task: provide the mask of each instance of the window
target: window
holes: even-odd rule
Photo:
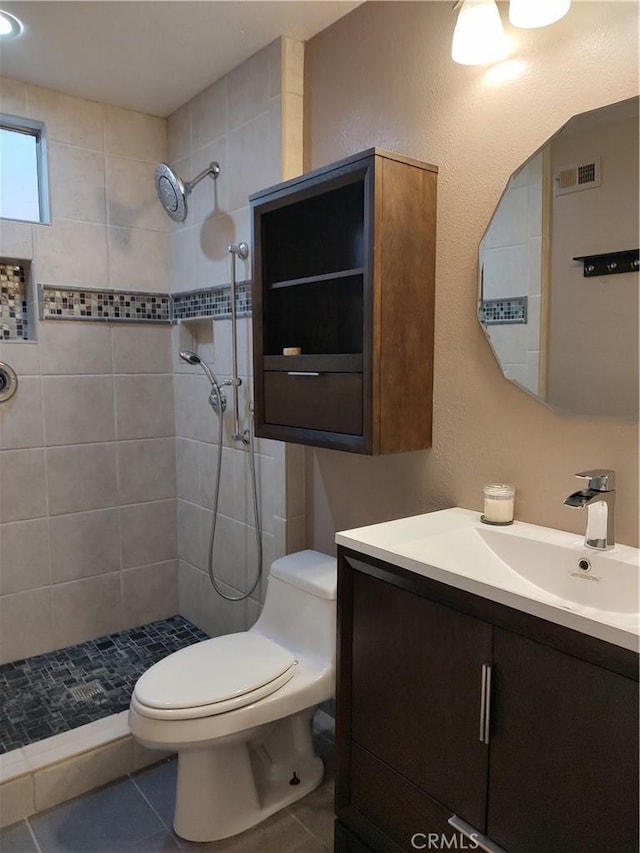
[[[46,141],[43,123],[30,120],[0,115],[0,217],[35,222],[49,222],[48,184],[46,166]]]

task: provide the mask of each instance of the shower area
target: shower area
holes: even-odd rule
[[[150,759],[126,741],[122,719],[133,682],[150,664],[184,644],[250,627],[259,615],[269,565],[275,557],[304,547],[304,457],[302,448],[251,438],[251,229],[248,194],[302,172],[302,44],[282,37],[165,118],[83,100],[13,80],[3,80],[0,111],[45,122],[48,139],[52,225],[3,220],[0,229],[0,263],[23,267],[28,340],[7,331],[5,302],[0,315],[0,360],[14,368],[19,383],[15,395],[0,407],[0,763],[5,825],[126,772]],[[156,195],[155,170],[162,163],[192,184],[171,184],[175,216],[168,218]],[[93,730],[100,719],[111,720],[111,755],[101,763],[94,755],[108,749]],[[38,785],[53,760],[66,785]]]

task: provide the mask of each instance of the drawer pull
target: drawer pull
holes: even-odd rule
[[[492,669],[491,665],[483,664],[481,671],[481,683],[480,714],[479,741],[485,744],[489,744],[490,730],[491,681]]]
[[[488,838],[480,833],[471,825],[455,814],[448,821],[449,825],[466,837],[475,845],[475,849],[485,851],[485,853],[508,853],[505,850],[497,845]]]
[[[286,375],[292,376],[315,377],[321,376],[321,372],[299,371],[288,371]]]

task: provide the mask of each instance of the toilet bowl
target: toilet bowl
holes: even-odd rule
[[[311,725],[318,704],[334,695],[335,667],[337,570],[335,558],[308,549],[279,559],[272,564],[263,611],[254,626],[248,631],[212,638],[174,653],[147,670],[135,685],[129,711],[129,725],[133,735],[144,747],[178,752],[178,771],[174,831],[189,841],[214,841],[242,832],[313,790],[322,780],[324,768],[313,747]]]

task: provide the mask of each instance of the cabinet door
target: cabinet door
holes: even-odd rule
[[[490,662],[492,629],[489,624],[357,571],[354,575],[353,604],[352,689],[352,736],[354,740],[450,810],[463,817],[481,831],[484,827],[486,800],[487,746],[479,740],[482,665]]]
[[[638,683],[501,629],[494,630],[494,683],[487,834],[499,845],[515,853],[638,853],[637,809],[638,805]]]

